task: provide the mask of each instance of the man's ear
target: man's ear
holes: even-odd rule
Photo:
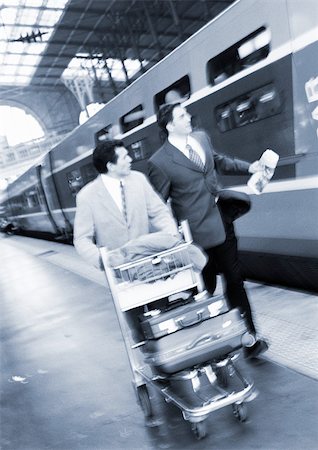
[[[171,122],[168,122],[166,126],[166,128],[169,133],[173,130],[173,126]]]
[[[113,167],[113,164],[111,162],[107,162],[106,167],[108,172],[111,172]]]

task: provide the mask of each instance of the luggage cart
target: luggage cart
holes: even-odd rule
[[[153,303],[185,291],[195,290],[199,296],[204,294],[203,285],[201,277],[193,268],[188,249],[192,241],[187,222],[183,222],[181,228],[185,242],[171,249],[131,262],[114,267],[110,267],[108,263],[108,253],[106,248],[100,248],[107,279],[115,307],[124,342],[133,376],[133,384],[138,401],[143,411],[145,418],[150,419],[153,415],[153,408],[147,386],[154,388],[169,403],[176,405],[182,412],[184,419],[190,422],[193,433],[197,439],[201,439],[207,435],[206,420],[210,413],[225,406],[232,405],[233,414],[239,421],[243,422],[247,419],[246,401],[251,401],[256,396],[252,382],[243,376],[235,365],[235,361],[239,356],[241,350],[222,355],[221,358],[211,359],[173,373],[159,372],[149,364],[142,349],[147,346],[147,341],[134,342],[132,332],[126,320],[125,313],[141,306],[147,311],[151,310]],[[208,341],[210,337],[203,337]]]

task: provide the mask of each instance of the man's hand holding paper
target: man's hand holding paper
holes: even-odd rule
[[[247,184],[254,193],[258,195],[262,193],[264,189],[269,182],[273,175],[279,159],[279,155],[272,150],[268,149],[262,154],[260,160],[256,161],[250,165],[249,172],[253,174],[249,180]]]

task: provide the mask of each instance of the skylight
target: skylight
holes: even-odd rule
[[[76,58],[73,58],[63,73],[63,78],[73,78],[79,76],[86,76],[91,73],[92,67],[94,67],[96,76],[99,80],[108,80],[109,77],[105,68],[105,62],[102,60],[97,58],[87,59],[88,55],[89,54],[79,53]],[[125,75],[121,61],[117,59],[107,58],[106,62],[111,72],[113,80],[124,81],[125,79]],[[140,70],[140,61],[133,59],[125,59],[124,63],[125,65],[128,76],[130,78]],[[146,60],[142,62],[146,65]]]
[[[25,86],[30,83],[33,75],[57,23],[63,13],[65,7],[69,0],[2,0],[0,7],[0,17],[1,21],[0,28],[0,85],[11,84]]]

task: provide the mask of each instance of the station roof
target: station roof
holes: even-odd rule
[[[235,0],[2,0],[0,7],[1,30],[0,35],[0,89],[9,86],[26,88],[31,87],[43,90],[55,88],[62,83],[61,76],[73,77],[83,72],[93,77],[101,84],[115,92],[121,82],[123,88],[134,79],[164,57],[185,40],[230,5]]]

